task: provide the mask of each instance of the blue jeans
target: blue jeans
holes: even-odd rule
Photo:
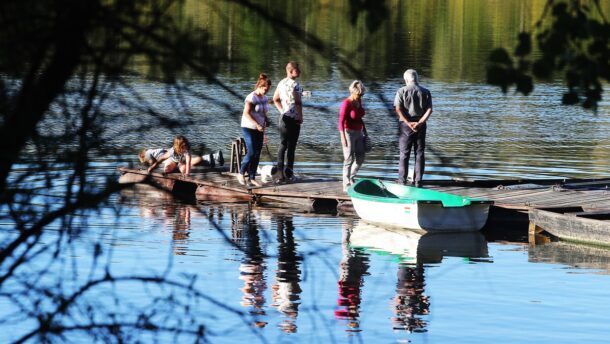
[[[242,126],[242,131],[244,140],[246,145],[247,152],[245,157],[244,157],[240,166],[240,173],[244,175],[246,171],[251,180],[254,180],[256,175],[257,169],[259,162],[263,144],[264,137],[264,133],[259,131],[255,129],[243,128]]]

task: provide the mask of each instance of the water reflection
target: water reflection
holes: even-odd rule
[[[122,191],[122,197],[133,197],[134,193],[138,193],[138,207],[141,218],[145,219],[160,220],[164,223],[164,227],[171,229],[172,233],[173,250],[175,255],[187,255],[187,247],[191,229],[191,218],[194,214],[198,214],[198,210],[193,205],[181,203],[170,194],[164,191],[148,185],[137,185],[131,190],[127,189]]]
[[[427,321],[423,317],[430,314],[430,299],[425,293],[425,264],[434,263],[440,263],[444,257],[450,257],[479,258],[488,256],[487,243],[480,232],[458,233],[430,233],[399,229],[387,229],[367,224],[361,221],[354,227],[349,239],[351,249],[364,249],[368,251],[392,257],[398,259],[398,267],[396,288],[392,306],[394,314],[392,318],[392,326],[394,330],[404,330],[410,332],[426,332]]]
[[[424,280],[424,267],[422,263],[418,263],[414,265],[410,265],[403,263],[399,263],[397,277],[396,294],[393,307],[395,315],[392,319],[394,330],[405,330],[409,332],[426,332],[425,328],[428,323],[420,317],[429,314],[429,308],[430,306],[429,297],[424,294],[425,283]]]
[[[301,273],[300,266],[302,259],[297,253],[297,244],[295,244],[293,218],[289,215],[279,215],[276,220],[277,222],[277,233],[278,251],[276,276],[275,283],[272,284],[273,305],[284,317],[279,326],[284,332],[291,333],[297,332],[296,320],[298,315],[298,309],[301,302],[300,297],[302,290],[300,286],[301,278]]]
[[[440,263],[444,257],[482,258],[488,256],[487,242],[481,232],[449,233],[429,233],[422,231],[416,231],[404,229],[392,229],[373,226],[360,221],[354,229],[351,239],[351,246],[365,248],[369,251],[392,255],[401,262],[413,264],[422,263]]]
[[[361,297],[361,292],[364,282],[363,276],[367,275],[370,263],[368,253],[364,250],[359,248],[351,247],[350,242],[354,220],[346,220],[343,225],[342,236],[342,258],[339,265],[338,295],[337,304],[340,307],[334,311],[336,319],[347,320],[348,331],[360,331],[360,321],[359,321]]]
[[[258,223],[249,210],[248,212],[231,212],[232,234],[232,240],[240,249],[243,253],[243,257],[239,266],[240,278],[245,283],[241,289],[242,293],[241,305],[248,308],[248,312],[253,318],[253,325],[257,327],[264,327],[268,323],[264,321],[266,300],[264,294],[267,288],[265,277],[265,273],[266,265],[264,260],[266,256],[261,247],[260,241]]]
[[[530,246],[528,252],[529,262],[561,264],[580,269],[597,269],[602,274],[610,274],[610,247],[600,247],[574,243],[563,241],[551,242],[542,245]]]

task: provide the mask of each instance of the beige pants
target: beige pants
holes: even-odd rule
[[[343,145],[343,154],[344,158],[343,169],[343,187],[346,188],[354,182],[354,178],[364,161],[365,154],[364,139],[363,131],[346,129],[345,131],[345,135],[347,143],[347,147]]]

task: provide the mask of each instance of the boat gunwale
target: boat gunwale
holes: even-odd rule
[[[397,204],[440,205],[444,208],[457,208],[468,207],[474,205],[486,204],[493,205],[494,201],[490,200],[474,198],[452,194],[444,192],[442,193],[460,198],[467,201],[462,204],[456,205],[445,205],[442,200],[434,199],[420,199],[399,197],[394,194],[391,194],[396,197],[370,195],[360,192],[355,189],[358,184],[366,182],[370,182],[376,185],[379,183],[384,183],[383,181],[376,179],[368,178],[358,179],[358,181],[347,189],[347,193],[351,198],[382,203]],[[439,194],[439,191],[424,189],[420,189],[432,194]],[[383,189],[385,189],[385,187],[378,185]],[[411,186],[403,186],[409,188]]]

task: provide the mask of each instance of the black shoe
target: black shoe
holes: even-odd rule
[[[214,168],[216,165],[215,160],[213,154],[209,154],[209,159],[210,167]]]
[[[294,177],[294,173],[292,169],[290,168],[285,168],[284,173],[285,178],[288,179],[292,179]]]
[[[224,164],[224,159],[223,154],[221,150],[218,150],[214,155],[213,153],[213,157],[212,161],[214,161],[217,166],[223,166]]]
[[[414,187],[419,188],[423,187],[422,186],[422,185],[421,181],[417,181],[413,183]]]
[[[398,179],[395,181],[395,183],[401,185],[405,185],[406,187],[407,183],[405,181]]]

